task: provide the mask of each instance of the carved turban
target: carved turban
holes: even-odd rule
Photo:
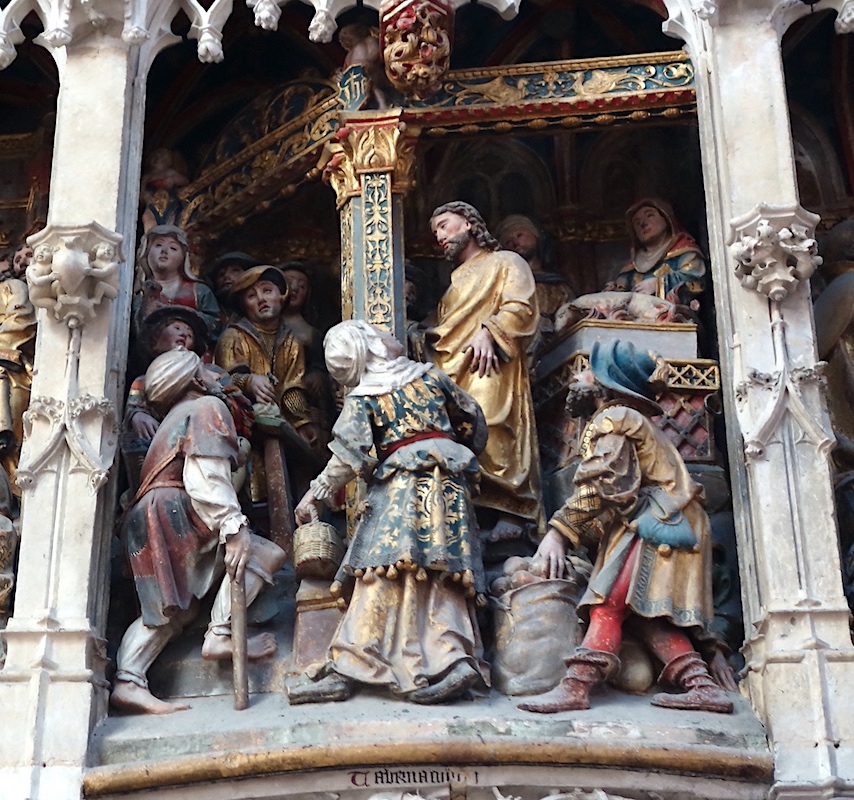
[[[182,348],[178,348],[159,355],[150,365],[145,376],[145,390],[148,400],[155,405],[168,405],[181,396],[196,375],[202,359],[195,353]]]
[[[494,233],[495,236],[500,242],[505,234],[512,229],[523,228],[529,231],[539,240],[542,238],[542,232],[538,226],[528,217],[520,214],[511,214],[503,219],[499,224]]]

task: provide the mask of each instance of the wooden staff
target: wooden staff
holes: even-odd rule
[[[230,583],[231,597],[231,631],[233,656],[234,710],[245,710],[248,705],[248,673],[245,575],[242,580],[231,579]]]

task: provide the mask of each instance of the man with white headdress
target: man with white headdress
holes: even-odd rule
[[[285,554],[278,546],[251,533],[231,482],[231,470],[238,465],[238,446],[234,424],[214,376],[205,369],[197,353],[178,348],[156,357],[145,374],[145,391],[148,402],[165,415],[152,440],[141,472],[141,485],[123,521],[122,534],[133,573],[142,614],[126,631],[117,655],[117,671],[110,704],[125,711],[163,714],[189,707],[157,699],[149,692],[146,673],[160,652],[198,614],[198,602],[222,575],[223,565],[229,576],[222,581],[211,612],[211,619],[201,652],[207,660],[232,657],[230,588],[229,577],[245,581],[247,605],[251,603],[284,562]],[[277,645],[271,633],[262,633],[248,639],[248,658],[261,658],[272,655]]]
[[[334,497],[338,489],[357,476],[367,480],[367,495],[350,544],[331,592],[342,596],[352,590],[351,600],[329,647],[327,665],[288,690],[291,704],[347,699],[357,684],[380,686],[419,704],[443,703],[460,697],[471,687],[487,680],[475,614],[477,599],[484,600],[485,585],[476,519],[472,508],[470,487],[480,478],[476,455],[484,446],[487,433],[485,420],[477,403],[436,367],[406,359],[401,342],[362,321],[348,321],[331,328],[324,341],[327,368],[336,381],[351,388],[333,432],[332,457],[295,510],[298,523],[306,523],[316,514],[316,505]]]

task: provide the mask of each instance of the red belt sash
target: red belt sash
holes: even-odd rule
[[[395,451],[405,446],[419,441],[431,439],[443,439],[454,440],[450,434],[439,431],[426,431],[406,438],[392,444],[385,448],[381,449],[379,456],[380,462],[384,461]]]

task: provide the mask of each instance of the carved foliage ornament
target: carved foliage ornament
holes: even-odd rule
[[[66,395],[65,400],[34,394],[24,415],[25,447],[15,480],[22,489],[31,488],[39,474],[58,461],[66,449],[75,461],[71,471],[83,469],[88,475],[90,490],[94,494],[106,483],[116,446],[116,414],[113,402],[109,398],[79,393],[79,372],[82,332],[86,323],[100,313],[117,294],[122,236],[93,221],[87,226],[71,227],[51,226],[28,239],[34,251],[33,261],[27,269],[30,297],[35,306],[46,309],[55,321],[68,327],[69,335]],[[106,436],[98,450],[90,443],[83,425],[93,418],[106,425]],[[46,423],[48,429],[35,439],[31,438],[38,421]]]
[[[400,112],[364,112],[357,116],[348,116],[334,136],[336,141],[328,143],[319,165],[325,178],[336,192],[339,210],[349,198],[361,194],[362,190],[359,176],[381,172],[392,173],[392,192],[405,192],[412,184],[412,171],[415,161],[415,143],[417,139],[417,129],[408,130],[406,125],[399,121]]]
[[[346,133],[346,140],[353,159],[355,169],[357,173],[381,171],[387,171],[394,167],[397,156],[396,147],[401,131],[401,126],[397,124],[388,124],[381,126],[368,126],[350,127],[342,129],[341,134]]]
[[[800,430],[796,443],[807,442],[827,454],[835,442],[825,419],[818,418],[803,390],[810,385],[823,387],[823,362],[808,365],[791,363],[781,305],[803,280],[808,280],[822,260],[818,255],[816,240],[810,236],[820,218],[797,205],[783,206],[760,204],[748,213],[730,221],[730,251],[736,262],[735,273],[745,288],[764,295],[770,300],[771,331],[774,344],[775,370],[769,374],[748,367],[746,379],[736,386],[737,414],[744,438],[745,455],[750,460],[762,458],[769,443],[778,442],[788,418]]]
[[[819,220],[818,216],[798,206],[774,206],[761,204],[748,213],[731,221],[730,252],[736,262],[735,272],[744,287],[765,295],[774,302],[782,302],[801,281],[809,279],[822,260],[817,253],[817,242],[810,234]]]
[[[445,0],[384,0],[380,13],[381,21],[380,37],[386,73],[393,86],[408,96],[423,100],[433,95],[440,89],[449,69],[454,17],[453,5]]]
[[[0,10],[0,70],[6,67],[16,58],[16,45],[25,40],[19,23],[33,11],[43,23],[44,31],[35,41],[49,48],[59,48],[71,44],[81,31],[88,34],[97,29],[105,30],[112,21],[122,23],[122,38],[128,45],[141,46],[148,42],[155,43],[154,54],[162,47],[181,40],[171,33],[171,20],[179,10],[185,10],[191,22],[190,38],[196,38],[198,58],[206,63],[223,61],[222,31],[233,8],[233,0],[215,0],[209,5],[193,0],[183,0],[179,3],[156,3],[143,0],[13,0]],[[330,42],[337,27],[336,17],[358,4],[356,0],[305,0],[316,10],[309,26],[309,38],[314,42]],[[247,4],[254,12],[255,24],[267,30],[277,30],[284,0],[247,0]],[[481,4],[491,7],[507,20],[517,13],[521,0],[481,0]],[[367,0],[365,5],[379,10],[380,0]],[[453,0],[454,5],[461,5],[466,0]]]

